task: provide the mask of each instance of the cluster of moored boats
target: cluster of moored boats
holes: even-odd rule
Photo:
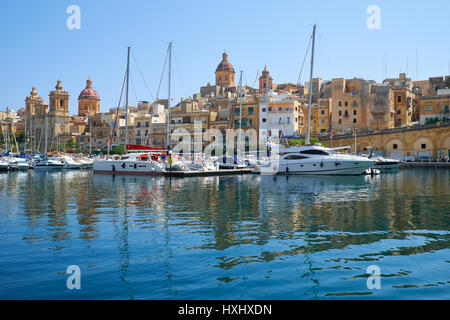
[[[378,174],[382,171],[399,168],[401,161],[368,155],[354,155],[337,152],[342,148],[328,148],[317,145],[285,148],[277,147],[277,155],[270,157],[258,157],[250,155],[242,158],[229,156],[209,157],[202,155],[196,155],[189,158],[174,154],[169,162],[167,158],[156,157],[150,153],[133,153],[122,156],[116,156],[110,159],[103,159],[95,160],[93,164],[93,173],[134,174],[163,174],[169,171],[217,171],[227,169],[251,169],[253,173],[266,174],[344,175]]]
[[[40,169],[85,169],[92,168],[93,160],[85,157],[74,157],[65,155],[52,157],[48,157],[44,155],[34,155],[34,156],[23,158],[19,156],[6,156],[0,157],[0,170],[17,170]]]
[[[10,170],[45,169],[49,170],[62,169],[86,169],[93,168],[93,173],[130,174],[164,174],[168,172],[197,172],[245,169],[258,174],[327,175],[360,175],[367,174],[376,175],[383,171],[399,168],[401,161],[372,155],[359,155],[340,153],[342,148],[328,148],[318,145],[282,148],[284,147],[276,146],[276,155],[268,157],[258,157],[254,155],[248,155],[244,157],[229,156],[209,157],[199,154],[188,157],[178,154],[170,153],[170,161],[165,153],[156,154],[151,152],[131,153],[120,156],[116,155],[110,158],[99,158],[95,159],[65,155],[51,156],[37,155],[27,158],[9,156],[0,158],[0,170]]]

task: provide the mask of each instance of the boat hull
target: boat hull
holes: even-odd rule
[[[365,171],[373,166],[373,161],[358,161],[358,165],[353,161],[326,161],[322,162],[319,161],[315,162],[307,162],[291,163],[287,164],[280,161],[278,170],[275,169],[278,167],[272,167],[273,173],[268,170],[263,168],[260,171],[261,174],[267,174],[300,175],[361,175],[365,173]]]
[[[93,173],[118,174],[140,174],[145,175],[156,174],[164,174],[165,170],[150,162],[142,161],[133,161],[111,160],[104,160],[102,161],[95,161],[93,164]]]

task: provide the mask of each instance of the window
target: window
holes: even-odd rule
[[[444,109],[444,113],[449,113],[450,112],[449,105],[445,105]]]
[[[146,122],[145,124],[145,128],[146,126],[148,129],[149,125],[149,122]]]
[[[266,123],[267,119],[266,121],[266,118],[263,118],[262,121],[264,123]]]
[[[398,96],[398,103],[401,103],[402,101],[402,96]]]
[[[325,113],[324,109],[323,111],[322,109],[321,114],[324,115]]]
[[[63,107],[64,105],[64,101],[62,98],[60,101],[60,106]]]
[[[426,149],[426,144],[421,144],[421,148],[424,149]]]
[[[349,115],[347,109],[345,112],[345,117],[348,117]]]
[[[345,106],[348,106],[348,101],[345,101]]]
[[[235,115],[240,115],[240,108],[235,108]]]
[[[393,149],[398,149],[398,145],[397,144],[393,144]]]
[[[358,103],[355,101],[354,100],[352,105],[354,106],[358,106]]]
[[[357,110],[353,110],[353,115],[357,115]]]
[[[284,158],[286,160],[297,160],[308,159],[308,157],[300,155],[289,155]]]
[[[339,108],[340,107],[342,106],[342,102],[340,100],[338,103]]]
[[[353,120],[353,123],[357,123],[357,119],[355,117]]]
[[[141,122],[137,122],[137,127],[140,128],[141,126]]]
[[[341,124],[342,122],[341,118],[340,120],[339,118],[338,123]]]
[[[401,109],[397,110],[397,114],[401,115],[399,114],[401,114],[401,110],[399,110]]]
[[[339,113],[339,116],[342,116],[342,111],[339,111],[338,115]]]
[[[252,121],[253,123],[252,119],[249,119],[249,127],[252,127],[253,124]]]
[[[254,107],[249,107],[248,110],[248,115],[254,115]]]
[[[266,108],[262,108],[262,112],[266,112]]]
[[[427,105],[426,108],[426,110],[424,111],[428,112],[432,112],[433,110],[433,109],[432,105]]]
[[[303,154],[318,155],[330,155],[327,152],[319,149],[310,149],[312,150],[307,150],[299,152],[299,153]]]
[[[322,118],[321,123],[324,124],[324,120]]]

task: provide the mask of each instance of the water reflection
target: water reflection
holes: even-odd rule
[[[368,295],[367,288],[355,287],[355,283],[363,283],[366,263],[382,263],[396,257],[403,257],[409,269],[387,264],[393,271],[382,273],[386,279],[410,279],[415,267],[410,265],[416,255],[449,252],[450,174],[444,170],[403,171],[372,177],[326,177],[242,175],[238,176],[175,178],[132,176],[94,175],[88,171],[65,171],[51,172],[37,171],[0,173],[1,217],[0,238],[7,245],[11,240],[7,235],[8,228],[31,248],[57,249],[62,254],[76,248],[79,255],[82,248],[96,249],[103,259],[86,258],[86,264],[101,269],[106,273],[116,270],[123,287],[119,287],[118,297],[170,298],[178,296],[200,299],[204,288],[214,288],[219,297],[239,297],[228,288],[253,280],[247,297],[312,298]],[[279,295],[258,291],[258,287],[268,281],[279,289]],[[447,262],[438,255],[429,261],[441,266]],[[156,291],[150,297],[142,286],[152,286]],[[195,288],[196,296],[189,296],[189,287]],[[405,284],[394,283],[392,287],[400,290]],[[334,283],[324,277],[334,274]],[[424,284],[406,284],[422,288]],[[442,280],[442,274],[437,271],[436,275]],[[14,246],[21,246],[14,240]]]

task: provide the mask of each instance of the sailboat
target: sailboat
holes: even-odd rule
[[[128,144],[128,98],[129,82],[130,60],[130,53],[131,47],[128,47],[126,76],[124,80],[126,81],[125,110],[125,155],[116,157],[113,159],[109,159],[109,152],[116,128],[122,94],[121,94],[117,108],[114,126],[108,144],[108,159],[96,160],[93,163],[93,173],[99,173],[124,174],[163,174],[165,171],[164,166],[151,160],[151,152],[149,151],[142,153],[127,153],[129,147],[134,147]],[[171,48],[171,42],[168,47]]]
[[[337,153],[337,148],[327,148],[316,145],[311,145],[310,141],[311,123],[312,89],[312,84],[314,61],[314,53],[315,43],[316,25],[314,25],[312,35],[311,69],[310,70],[308,117],[308,124],[306,136],[305,146],[284,148],[278,145],[274,145],[275,149],[279,151],[279,157],[268,161],[263,164],[258,171],[262,174],[296,174],[319,175],[361,175],[375,164],[374,160],[358,156]]]

